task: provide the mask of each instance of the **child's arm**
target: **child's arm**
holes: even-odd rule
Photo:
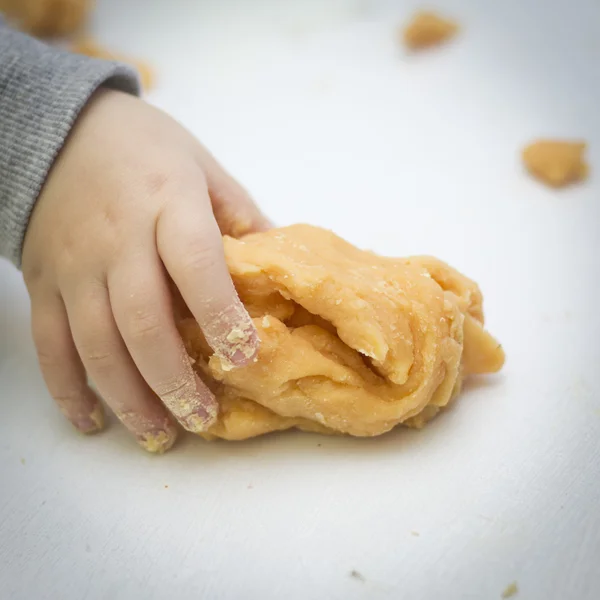
[[[108,404],[144,447],[152,451],[165,451],[177,436],[172,416],[186,429],[201,433],[215,421],[217,406],[213,395],[193,372],[174,322],[169,285],[175,283],[215,352],[230,368],[252,361],[259,344],[252,321],[237,296],[225,264],[220,231],[237,235],[269,225],[245,192],[186,130],[160,111],[136,98],[136,77],[124,67],[60,52],[0,26],[0,252],[22,267],[31,298],[33,334],[44,378],[59,407],[77,428],[87,433],[102,428],[102,409],[86,382],[86,370]]]
[[[31,211],[51,166],[81,110],[92,95],[101,85],[136,95],[140,92],[135,71],[116,63],[92,60],[81,56],[59,51],[11,29],[3,23],[0,15],[0,255],[7,257],[16,265],[20,266],[23,240]]]

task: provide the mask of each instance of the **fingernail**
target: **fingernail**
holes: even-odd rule
[[[195,414],[190,414],[185,420],[185,426],[188,431],[198,434],[208,431],[213,424],[217,421],[217,410],[214,411],[199,411]]]
[[[148,452],[156,454],[162,454],[171,448],[176,440],[177,436],[177,431],[174,427],[172,428],[148,433],[141,436],[138,440],[139,444]]]
[[[260,341],[255,326],[241,301],[237,300],[236,302],[214,318],[210,325],[206,327],[204,332],[207,340],[221,362],[222,369],[226,371],[248,364],[257,354]]]
[[[74,419],[74,425],[79,431],[85,434],[92,434],[101,431],[104,427],[104,412],[100,403],[97,403],[89,414]]]
[[[135,437],[139,444],[147,451],[153,453],[163,453],[169,449],[174,443],[177,437],[177,427],[169,415],[161,416],[151,413],[142,413],[135,411],[116,411],[116,415],[119,419]]]
[[[176,392],[160,397],[163,403],[185,429],[194,433],[200,433],[206,431],[216,420],[218,413],[218,404],[214,395],[190,367],[190,373],[177,388]]]
[[[193,400],[187,403],[186,410],[181,414],[186,415],[181,421],[184,427],[189,431],[193,433],[204,433],[215,423],[218,417],[218,403],[215,397],[212,393],[200,380],[196,375],[196,386],[198,391]]]
[[[226,337],[227,342],[229,343],[228,353],[227,357],[234,367],[244,366],[253,359],[258,350],[259,344],[259,340],[257,332],[251,320],[247,323],[241,323],[233,327]]]

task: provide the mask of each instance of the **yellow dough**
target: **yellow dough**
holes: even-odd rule
[[[224,237],[227,262],[239,295],[253,318],[262,344],[256,361],[248,366],[231,370],[211,353],[194,320],[179,307],[177,311],[180,330],[195,369],[214,391],[220,403],[220,418],[206,437],[239,440],[274,431],[296,427],[304,430],[372,437],[386,432],[401,423],[420,428],[459,393],[463,376],[500,370],[505,358],[501,347],[483,328],[482,297],[476,284],[439,260],[427,257],[400,259],[386,258],[358,249],[328,231],[303,224],[247,236],[240,240]]]
[[[524,164],[530,173],[539,180],[553,187],[562,187],[583,180],[587,177],[589,169],[584,157],[587,145],[584,141],[549,140],[539,140],[525,147],[522,154]]]
[[[94,0],[0,0],[0,12],[4,12],[8,18],[14,21],[23,30],[36,36],[45,37],[60,36],[70,34],[80,28],[86,20],[94,4]]]
[[[0,13],[4,13],[13,24],[23,31],[42,38],[47,37],[76,36],[69,48],[71,52],[105,60],[112,60],[129,64],[138,71],[143,89],[147,91],[154,87],[155,78],[154,71],[146,62],[113,52],[88,36],[82,36],[82,31],[95,5],[95,0],[0,0]]]
[[[406,47],[412,50],[417,50],[439,45],[447,41],[456,35],[459,28],[457,23],[432,12],[426,11],[422,11],[415,14],[411,21],[408,24],[400,33],[403,41]]]

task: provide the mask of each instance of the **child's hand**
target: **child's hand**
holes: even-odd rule
[[[107,403],[146,449],[161,452],[171,446],[177,434],[170,413],[189,431],[202,432],[214,421],[217,409],[215,398],[193,371],[174,322],[168,278],[173,279],[216,354],[235,367],[252,360],[258,348],[258,337],[249,316],[237,296],[225,264],[219,224],[224,233],[235,235],[268,227],[268,223],[245,193],[188,132],[169,117],[141,101],[118,92],[100,91],[84,110],[51,171],[30,221],[23,253],[23,271],[32,302],[33,334],[46,385],[64,413],[80,431],[91,432],[102,428],[102,408],[87,383],[86,370]]]

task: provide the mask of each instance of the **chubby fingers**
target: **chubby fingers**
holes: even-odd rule
[[[127,349],[116,324],[110,302],[108,290],[104,284],[87,282],[76,287],[64,296],[68,317],[76,348],[86,369],[101,395],[117,416],[135,437],[142,447],[151,452],[161,453],[172,447],[177,435],[177,430],[167,411],[141,376]]]
[[[256,330],[248,313],[238,297],[226,265],[220,230],[214,217],[206,184],[201,178],[188,193],[165,205],[158,221],[156,230],[158,251],[164,264],[187,305],[200,326],[207,341],[226,369],[244,365],[253,360],[258,350],[259,341]]]
[[[111,273],[108,281],[111,304],[117,325],[129,352],[139,371],[150,387],[185,429],[197,433],[205,431],[213,424],[217,416],[218,408],[214,396],[194,372],[175,324],[170,296],[163,269],[158,256],[153,253],[123,258]]]
[[[104,427],[104,416],[102,406],[95,394],[88,386],[86,373],[73,342],[70,328],[63,302],[58,294],[47,293],[46,297],[32,296],[32,332],[40,366],[47,388],[62,412],[80,432],[87,434],[97,432]]]

